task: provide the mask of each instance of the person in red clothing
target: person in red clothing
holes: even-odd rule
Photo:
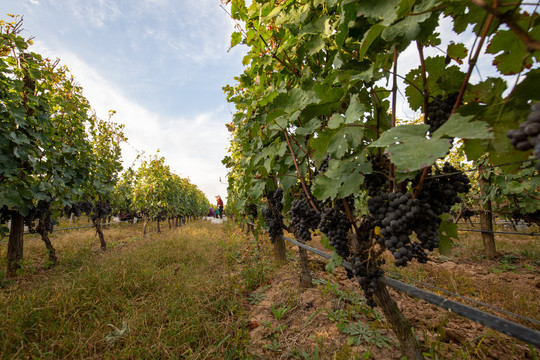
[[[220,195],[217,195],[216,198],[217,203],[217,207],[219,210],[219,216],[222,220],[223,214],[223,206],[224,208],[223,202]]]

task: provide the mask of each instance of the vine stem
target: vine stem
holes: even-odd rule
[[[397,86],[397,69],[398,51],[394,46],[393,53],[393,74],[392,97],[392,113],[391,126],[392,128],[396,126],[396,120]],[[391,162],[389,172],[389,192],[393,192],[396,186],[395,181],[395,165]]]
[[[376,124],[376,128],[377,138],[381,137],[380,136],[380,123],[379,116],[380,118],[379,111],[379,104],[376,93],[375,93],[372,88],[370,94],[372,99],[375,106],[375,110]]]
[[[293,66],[287,63],[283,60],[278,57],[274,51],[273,50],[271,54],[273,58],[274,58],[285,67],[295,75],[298,77],[301,77],[299,71]],[[259,34],[260,39],[262,40],[265,45],[267,49],[271,50],[269,46],[262,36],[262,35]]]
[[[303,148],[302,147],[296,140],[297,139],[292,138],[291,139],[303,153],[307,156],[309,156],[309,155],[308,151]],[[280,125],[276,123],[276,124],[282,131],[286,132],[285,128],[281,127]]]
[[[304,180],[300,172],[296,158],[288,135],[287,131],[284,131],[285,136],[290,152],[291,153],[296,170],[303,189],[306,196],[314,210],[318,213],[319,211],[315,205],[308,191]]]
[[[346,214],[349,219],[350,220],[356,235],[358,232],[358,228],[355,221],[349,206],[346,200],[347,199],[342,199],[342,202],[344,206]]]
[[[469,68],[466,74],[455,103],[453,108],[449,116],[450,117],[454,114],[462,100],[471,75],[473,70],[476,65],[477,61],[491,25],[495,16],[496,15],[490,14],[482,32],[481,36],[474,55],[469,62]],[[419,182],[415,189],[413,194],[413,198],[416,198],[419,194],[423,186],[424,181],[428,171],[429,171],[430,167],[426,167],[423,171]],[[474,2],[478,0],[472,0]]]
[[[429,98],[429,94],[427,90],[427,80],[426,69],[425,60],[423,52],[423,44],[417,41],[417,47],[418,49],[421,66],[421,73],[423,84],[423,93],[422,91],[424,102],[424,121],[426,120],[427,114],[428,102]]]
[[[453,108],[451,112],[450,116],[452,116],[459,106],[462,100],[471,75],[473,70],[476,65],[477,61],[491,25],[495,16],[492,14],[490,14],[482,32],[479,44],[477,46],[476,51],[474,55],[469,62],[469,68],[466,74],[459,93]]]
[[[512,16],[511,18],[505,14],[498,11],[497,6],[493,7],[489,6],[484,0],[471,0],[471,2],[485,10],[493,17],[497,17],[500,21],[508,26],[526,45],[529,50],[540,51],[540,42],[534,39],[525,31],[519,26]]]

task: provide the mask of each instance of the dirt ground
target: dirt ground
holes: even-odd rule
[[[301,288],[299,280],[300,270],[296,248],[289,246],[295,256],[288,264],[280,268],[266,284],[253,292],[248,298],[250,321],[248,325],[251,341],[251,353],[263,359],[401,359],[398,343],[379,309],[374,310],[366,306],[356,280],[347,278],[345,270],[340,267],[332,274],[325,270],[326,260],[309,252],[310,265],[315,284],[312,288]],[[526,344],[432,305],[390,289],[392,296],[406,317],[410,320],[419,343],[427,359],[535,359],[534,355]],[[529,298],[516,299],[516,303],[529,301],[532,314],[520,314],[538,320],[538,304],[540,297],[540,271],[525,273],[492,271],[494,264],[489,262],[474,263],[468,260],[458,261],[434,259],[420,267],[427,283],[431,278],[444,277],[450,286],[454,282],[456,292],[463,294],[463,290],[476,291],[475,299],[511,311],[520,312],[521,307],[514,309],[512,299],[516,298],[516,294],[527,294]],[[496,312],[488,311],[497,315],[539,330],[540,326]],[[487,292],[482,289],[494,289],[487,299],[481,295]],[[455,299],[470,306],[479,306]],[[321,244],[311,244],[322,249]],[[540,349],[535,349],[537,355]]]

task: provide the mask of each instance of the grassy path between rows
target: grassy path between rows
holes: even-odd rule
[[[242,252],[243,236],[231,227],[214,225],[207,222],[196,222],[181,227],[145,237],[127,235],[133,229],[111,230],[114,241],[110,250],[103,253],[95,250],[97,243],[90,229],[87,234],[80,232],[67,239],[57,239],[55,245],[61,255],[59,266],[19,277],[16,284],[5,284],[0,290],[0,359],[203,359],[244,358],[249,338],[243,326],[246,322],[241,299],[246,283],[240,280],[244,272],[238,269]],[[108,323],[122,330],[124,322],[129,330],[110,342],[105,340],[112,330]],[[43,245],[34,240],[43,256]],[[5,257],[5,249],[1,249],[0,256]],[[26,250],[31,258],[32,249]]]

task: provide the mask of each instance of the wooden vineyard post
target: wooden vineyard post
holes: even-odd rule
[[[285,242],[281,236],[279,236],[275,239],[274,244],[274,254],[275,260],[279,263],[285,263],[286,261],[286,251]]]
[[[480,214],[480,223],[482,231],[482,239],[484,246],[484,253],[487,259],[494,259],[497,255],[496,247],[493,230],[493,221],[491,201],[487,200],[482,206]],[[484,168],[481,166],[479,167],[480,183],[481,191],[485,196],[486,188],[491,184],[491,176],[487,176]]]
[[[307,288],[313,286],[311,272],[310,274],[308,263],[308,258],[306,249],[302,247],[298,247],[299,252],[301,269],[300,276],[300,285],[305,288]]]

